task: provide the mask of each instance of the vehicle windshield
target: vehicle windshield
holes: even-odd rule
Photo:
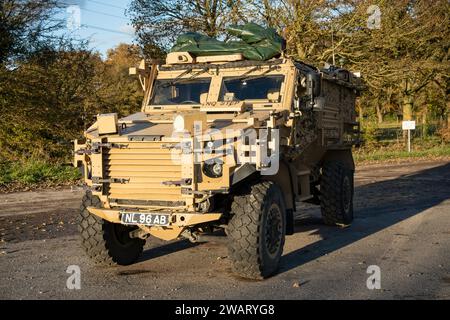
[[[201,104],[201,94],[208,94],[211,80],[210,78],[202,78],[204,79],[186,80],[181,80],[175,81],[167,79],[159,79],[155,81],[153,96],[151,100],[151,105],[169,105],[192,104]]]
[[[224,78],[223,87],[221,91],[220,100],[224,101],[231,100],[266,100],[278,102],[280,97],[280,92],[281,86],[284,80],[284,75],[273,75],[275,76],[270,76],[238,78]]]

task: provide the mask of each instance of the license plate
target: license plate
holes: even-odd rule
[[[140,224],[150,226],[165,226],[169,225],[169,214],[140,213],[131,213],[127,212],[121,214],[121,221],[123,224],[136,225]]]

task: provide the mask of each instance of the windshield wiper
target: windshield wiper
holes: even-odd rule
[[[241,77],[237,78],[235,78],[241,80],[241,82],[245,82],[245,81],[257,79],[263,77],[272,71],[278,68],[276,67],[278,66],[272,67],[274,66],[270,66],[269,69],[268,69],[262,73],[258,75],[255,75],[242,78]],[[252,73],[255,70],[251,70]]]
[[[192,68],[190,68],[176,77],[174,80],[170,81],[167,83],[162,85],[163,88],[166,88],[185,81],[189,81],[194,79],[209,70],[209,67],[205,67],[198,71],[188,78],[184,79],[183,76],[192,72]]]

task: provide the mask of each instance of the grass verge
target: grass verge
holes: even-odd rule
[[[383,162],[396,160],[409,159],[428,159],[430,160],[442,158],[450,158],[450,145],[440,145],[427,148],[420,146],[415,149],[414,147],[410,154],[405,150],[399,149],[398,146],[390,147],[383,147],[379,148],[367,149],[362,148],[354,151],[354,155],[355,161],[359,164],[374,162]]]
[[[80,180],[81,176],[78,170],[71,166],[58,163],[51,163],[41,160],[33,160],[32,159],[14,162],[0,162],[0,192],[24,191],[32,189],[43,188],[50,188],[59,186],[76,184]],[[441,144],[437,145],[425,144],[421,144],[413,145],[413,151],[410,153],[404,150],[404,145],[394,145],[373,147],[365,147],[354,150],[353,154],[356,163],[360,165],[364,164],[386,162],[392,162],[405,159],[418,160],[450,159],[450,144]]]
[[[11,191],[23,189],[28,189],[36,187],[50,187],[62,185],[72,184],[76,182],[80,179],[80,174],[78,170],[71,166],[62,164],[45,162],[47,161],[29,159],[16,162],[6,162],[0,163],[0,191]]]

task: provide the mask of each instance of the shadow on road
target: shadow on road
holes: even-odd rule
[[[187,240],[180,240],[168,243],[161,244],[163,245],[153,247],[145,250],[137,262],[142,262],[147,260],[154,259],[159,257],[187,249],[197,246],[199,244],[192,243]]]
[[[303,220],[296,223],[295,232],[312,232],[321,236],[322,240],[286,254],[282,257],[279,273],[285,272],[335,251],[409,218],[450,198],[450,163],[441,166],[410,174],[403,175],[397,178],[368,184],[355,187],[354,213],[355,219],[351,226],[343,229],[324,225],[319,216]],[[145,251],[139,260],[141,262],[194,247],[198,244],[193,244],[186,240],[182,240],[156,246]]]
[[[313,234],[319,234],[323,239],[282,256],[279,273],[283,273],[325,255],[333,252],[420,213],[450,198],[450,163],[441,166],[402,176],[395,179],[382,181],[355,187],[355,220],[350,227],[342,229],[323,225],[318,217],[301,221],[301,225],[297,222],[295,232],[310,232],[314,230]]]

